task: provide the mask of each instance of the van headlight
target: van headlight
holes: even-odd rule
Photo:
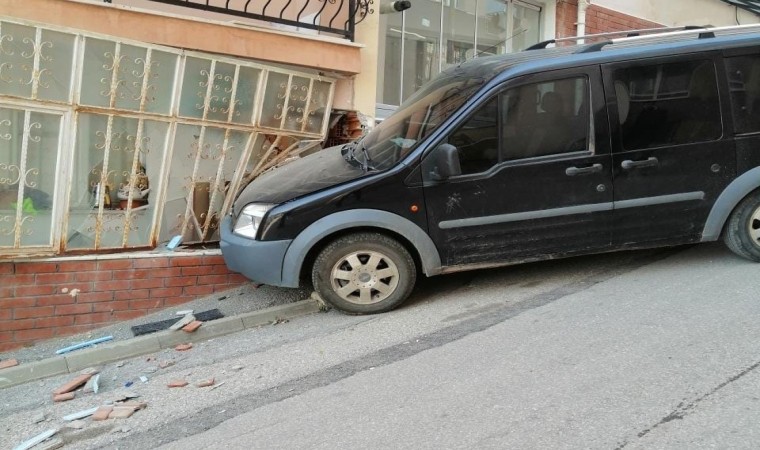
[[[258,204],[254,203],[246,206],[239,215],[234,226],[234,233],[249,238],[254,239],[259,226],[265,214],[275,205],[271,204]]]

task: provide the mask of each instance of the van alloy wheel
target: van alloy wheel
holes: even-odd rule
[[[754,211],[754,212],[749,221],[748,226],[749,230],[749,234],[753,243],[759,247],[760,247],[760,206]]]
[[[358,232],[337,238],[322,249],[315,260],[312,269],[312,281],[316,292],[327,302],[337,309],[350,314],[368,314],[388,311],[400,305],[410,294],[416,281],[417,271],[415,262],[408,250],[400,243],[387,235],[371,232]]]
[[[724,229],[724,241],[731,251],[743,257],[760,263],[760,190],[756,190],[741,201],[736,207],[729,218]]]
[[[350,302],[360,304],[369,304],[379,302],[387,298],[397,287],[399,279],[399,270],[389,257],[381,253],[373,251],[366,252],[353,252],[337,262],[331,272],[331,279],[333,290],[343,299]]]

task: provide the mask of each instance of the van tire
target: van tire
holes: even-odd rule
[[[760,191],[757,191],[741,201],[732,213],[726,225],[724,232],[724,241],[728,248],[736,254],[745,258],[756,262],[760,262]]]
[[[318,255],[312,268],[312,280],[315,291],[326,301],[340,311],[351,314],[371,314],[389,311],[397,307],[407,299],[415,285],[417,273],[414,260],[406,248],[397,241],[380,233],[363,232],[343,236],[328,244]]]

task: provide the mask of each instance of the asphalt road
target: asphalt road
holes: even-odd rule
[[[431,278],[421,284],[409,303],[397,311],[377,316],[347,316],[333,311],[218,339],[197,347],[175,366],[175,373],[156,373],[140,393],[150,406],[127,420],[128,429],[118,434],[118,424],[93,424],[87,430],[63,436],[71,448],[222,448],[226,449],[273,448],[595,448],[760,448],[760,266],[737,258],[716,244],[691,247],[593,256]],[[164,381],[179,376],[201,378],[215,375],[226,384],[213,391],[167,389]],[[3,420],[9,426],[34,411],[23,409]]]

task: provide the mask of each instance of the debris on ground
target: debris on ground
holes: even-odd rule
[[[3,369],[16,366],[19,364],[17,360],[18,359],[9,359],[1,361],[0,362],[0,370]]]
[[[195,316],[192,314],[188,314],[183,317],[170,326],[169,329],[173,331],[176,331],[196,320]]]
[[[211,379],[204,380],[197,383],[196,386],[200,388],[206,387],[213,386],[215,382],[215,379],[213,378],[209,378]]]
[[[62,418],[65,421],[73,421],[81,419],[88,417],[92,415],[97,411],[98,407],[94,407],[89,409],[80,411],[67,415]]]
[[[31,448],[41,443],[50,438],[58,432],[58,429],[50,429],[31,438],[25,441],[13,448],[13,450],[26,450]]]
[[[54,394],[53,397],[53,401],[56,402],[62,402],[71,400],[75,398],[75,393],[73,392],[68,392],[66,393],[58,394]]]
[[[91,392],[97,394],[99,390],[99,383],[100,375],[101,374],[97,373],[84,384],[83,392],[87,393]]]
[[[94,375],[98,374],[101,370],[101,367],[89,367],[84,369],[79,372],[82,375]]]
[[[147,407],[147,403],[133,400],[128,400],[120,403],[120,406],[129,407],[133,408],[135,411],[143,409]]]
[[[114,406],[109,415],[108,416],[109,419],[122,419],[129,418],[136,410],[135,408],[127,406]]]
[[[35,424],[40,423],[46,420],[46,414],[43,412],[41,412],[33,417],[31,422]]]
[[[129,391],[123,391],[116,394],[113,400],[115,402],[122,402],[131,399],[140,397],[139,396],[139,395],[133,392]]]
[[[176,315],[180,316],[184,316],[190,314],[191,314],[195,311],[191,309],[189,310],[184,310],[175,312]]]
[[[188,324],[183,327],[182,328],[183,331],[190,333],[195,332],[202,325],[202,321],[194,320]]]
[[[187,343],[183,344],[180,344],[175,347],[175,350],[180,351],[185,351],[189,350],[193,348],[193,344],[191,343]]]
[[[99,338],[88,341],[83,342],[76,344],[60,349],[55,352],[58,355],[70,352],[76,350],[91,346],[108,341],[113,340],[113,336],[108,336]]]
[[[223,381],[221,382],[217,384],[216,384],[209,389],[212,390],[213,390],[223,385],[224,383],[225,385],[225,381]]]
[[[232,366],[230,369],[234,371],[239,371],[243,369],[245,367],[242,365],[234,365],[236,366]]]
[[[277,317],[272,324],[273,325],[278,325],[283,323],[287,323],[290,321],[287,319]]]
[[[188,385],[188,382],[185,380],[173,380],[169,382],[167,386],[170,388],[175,388],[184,387]]]
[[[172,360],[167,360],[169,361],[162,361],[160,362],[158,367],[161,369],[165,369],[175,364],[176,363]]]
[[[147,383],[148,381],[148,377],[143,375],[138,378],[142,381],[140,382]]]
[[[92,421],[102,421],[108,419],[111,412],[112,412],[113,408],[112,406],[105,406],[105,405],[97,408],[96,412],[92,416]]]
[[[91,374],[81,374],[76,377],[53,391],[53,394],[62,394],[67,393],[73,391],[86,383],[92,376]]]
[[[168,329],[182,319],[169,319],[140,325],[132,326],[131,329],[134,336],[138,336],[152,333]],[[213,309],[204,311],[194,314],[196,320],[204,322],[223,318],[224,316],[219,309]]]

